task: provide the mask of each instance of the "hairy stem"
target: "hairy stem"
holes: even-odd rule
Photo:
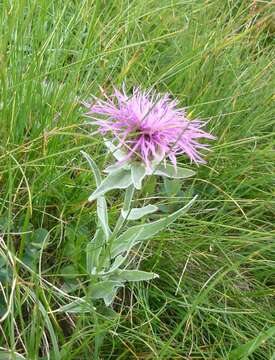
[[[116,237],[119,232],[127,219],[123,219],[122,213],[120,213],[120,215],[118,219],[113,232],[107,243],[105,254],[105,259],[110,257],[110,253],[112,246],[113,241]],[[124,212],[129,213],[131,209],[131,202],[133,198],[135,188],[134,187],[132,183],[126,190],[124,198],[124,201],[122,209]]]
[[[134,186],[131,184],[126,190],[125,196],[122,210],[126,213],[129,213],[131,209],[131,202],[133,198],[134,192]],[[120,215],[117,222],[113,232],[114,236],[119,232],[125,221],[121,213]]]

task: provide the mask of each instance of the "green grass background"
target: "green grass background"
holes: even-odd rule
[[[1,237],[0,258],[0,359],[97,359],[275,359],[275,286],[274,210],[274,179],[273,175],[274,153],[274,89],[273,60],[274,10],[270,1],[226,0],[128,0],[21,0],[15,1],[1,0],[0,5],[0,228]],[[87,203],[87,196],[96,188],[91,173],[80,152],[81,148],[87,152],[103,167],[107,160],[101,138],[90,135],[91,128],[86,125],[80,102],[101,94],[100,87],[108,93],[113,85],[120,87],[124,81],[129,92],[135,84],[145,89],[153,85],[159,92],[171,92],[187,107],[191,118],[199,117],[208,121],[207,129],[218,137],[207,156],[208,164],[197,169],[196,177],[183,183],[180,192],[167,191],[159,179],[147,183],[141,195],[147,202],[149,197],[162,202],[163,209],[170,212],[193,194],[199,194],[199,199],[189,213],[141,248],[135,260],[142,270],[158,272],[160,278],[151,282],[129,286],[119,293],[113,309],[106,310],[99,303],[96,310],[90,307],[87,312],[69,313],[54,311],[78,297],[88,296],[89,279],[85,273],[85,247],[93,235],[96,225],[95,205]],[[109,199],[111,225],[116,221],[122,200],[118,193],[113,193]],[[187,160],[182,156],[178,161],[187,165]]]

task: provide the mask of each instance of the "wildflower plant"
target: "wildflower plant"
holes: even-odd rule
[[[180,209],[155,221],[145,222],[143,218],[160,210],[156,204],[151,204],[137,208],[131,207],[135,192],[141,190],[144,178],[148,176],[157,176],[175,179],[185,179],[195,175],[194,171],[178,166],[177,156],[184,154],[194,163],[198,164],[205,163],[200,150],[208,149],[208,145],[201,143],[200,139],[212,140],[214,137],[202,129],[204,124],[199,120],[188,120],[185,110],[177,107],[179,101],[170,99],[168,93],[162,96],[152,91],[143,92],[139,88],[135,88],[131,96],[126,95],[125,89],[121,92],[116,89],[110,97],[106,96],[104,100],[95,98],[92,103],[83,103],[88,109],[86,114],[91,120],[91,124],[97,126],[97,131],[103,138],[107,150],[115,161],[104,170],[106,176],[102,180],[101,173],[93,159],[86,153],[82,151],[92,170],[96,184],[96,188],[89,198],[89,201],[97,201],[98,228],[92,240],[87,247],[87,271],[94,279],[91,291],[92,298],[96,299],[103,298],[106,305],[110,305],[113,301],[117,291],[125,282],[149,280],[156,278],[158,274],[142,271],[134,268],[129,255],[134,246],[148,240],[174,222],[190,208],[195,201],[196,196],[187,203]],[[105,197],[108,192],[115,189],[125,189],[124,201],[120,214],[114,229],[109,228],[107,204]]]

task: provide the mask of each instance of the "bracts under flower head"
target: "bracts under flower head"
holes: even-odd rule
[[[109,133],[113,135],[116,146],[124,151],[125,156],[121,161],[122,163],[131,160],[141,161],[145,165],[147,173],[151,173],[153,169],[153,164],[161,162],[164,158],[169,158],[175,168],[177,163],[176,156],[183,154],[187,155],[191,161],[197,164],[206,163],[201,154],[201,150],[208,148],[208,144],[200,143],[200,139],[206,139],[213,140],[215,137],[203,130],[204,123],[199,120],[188,120],[185,109],[177,107],[179,100],[172,100],[168,94],[160,95],[150,90],[146,92],[135,87],[131,96],[126,95],[125,91],[120,91],[114,88],[114,93],[109,97],[103,100],[96,98],[93,104],[84,103],[88,110],[86,115],[92,119],[94,124],[98,126],[100,133],[105,136]]]

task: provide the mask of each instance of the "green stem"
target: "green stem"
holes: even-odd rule
[[[105,254],[105,259],[108,255],[108,259],[110,256],[113,240],[114,240],[124,224],[127,220],[125,220],[121,213],[118,219],[113,232],[107,243],[107,246]],[[124,202],[123,205],[122,210],[127,213],[130,211],[131,207],[131,202],[133,198],[134,192],[134,187],[132,183],[126,190],[124,198]]]
[[[134,186],[131,184],[126,190],[123,206],[122,210],[127,213],[130,211],[131,207],[131,202],[133,198],[134,192]],[[121,213],[115,227],[113,233],[114,236],[116,236],[118,232],[119,232],[125,221],[125,220],[122,215]]]

